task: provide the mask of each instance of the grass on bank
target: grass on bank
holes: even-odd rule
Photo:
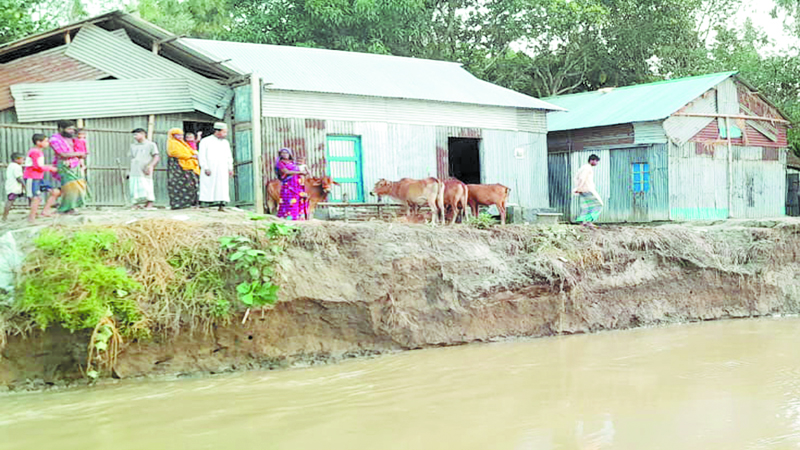
[[[274,223],[268,226],[218,223],[203,226],[179,221],[154,219],[141,221],[128,225],[54,229],[44,229],[33,241],[34,249],[26,258],[20,273],[13,303],[0,311],[0,334],[4,340],[8,333],[24,333],[35,328],[44,330],[56,324],[71,331],[90,330],[88,374],[97,374],[93,367],[109,368],[122,342],[150,338],[154,333],[175,334],[181,332],[210,331],[213,324],[227,322],[237,310],[271,305],[277,301],[278,286],[273,283],[274,265],[293,232],[291,227]],[[230,246],[231,240],[243,245]]]

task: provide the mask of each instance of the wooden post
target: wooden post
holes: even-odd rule
[[[732,169],[732,150],[730,121],[730,117],[725,117],[725,121],[727,142],[727,173],[728,195],[728,219],[733,218],[732,210],[733,196]],[[747,130],[743,130],[744,133]]]
[[[148,118],[147,138],[152,141],[154,140],[155,124],[155,114],[150,114]],[[152,52],[157,55],[158,55],[160,48],[159,42],[153,42],[152,47]]]
[[[70,44],[71,42],[71,36],[70,31],[66,31],[64,35],[64,38],[65,44]]]
[[[251,76],[251,112],[252,156],[252,162],[253,182],[255,209],[257,214],[264,214],[264,188],[262,166],[261,116],[261,80],[254,72]]]

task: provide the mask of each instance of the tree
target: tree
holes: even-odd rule
[[[136,6],[137,11],[142,18],[176,34],[197,38],[230,39],[233,16],[230,3],[226,0],[140,0]]]
[[[44,20],[35,21],[32,13],[38,5],[37,3],[23,0],[0,0],[0,44],[10,42],[35,32],[41,29],[49,26],[48,21]]]
[[[423,54],[426,45],[431,42],[429,23],[432,5],[422,0],[267,0],[254,2],[249,0],[235,0],[233,4],[234,21],[235,25],[230,37],[240,41],[285,45],[294,45],[342,50],[412,56]]]

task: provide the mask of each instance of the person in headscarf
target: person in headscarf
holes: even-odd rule
[[[61,184],[61,204],[58,211],[64,214],[71,214],[76,212],[76,208],[84,206],[88,188],[84,173],[81,167],[81,161],[85,156],[85,152],[75,148],[75,140],[76,128],[74,123],[69,121],[58,121],[58,132],[50,137],[50,146],[55,153],[57,166],[57,178]]]
[[[287,148],[282,148],[276,161],[275,170],[276,175],[281,183],[280,197],[277,217],[289,220],[305,220],[307,200],[307,195],[305,191],[304,180],[306,173],[299,168],[295,162],[291,151]]]
[[[173,128],[168,133],[167,149],[168,159],[168,191],[171,209],[180,209],[198,206],[198,190],[200,170],[197,153],[184,139],[183,129]]]

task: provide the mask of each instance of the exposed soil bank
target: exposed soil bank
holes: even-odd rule
[[[432,228],[425,226],[377,224],[306,224],[287,252],[280,271],[282,279],[281,301],[274,309],[252,312],[244,325],[240,314],[228,323],[215,323],[210,331],[195,330],[127,344],[118,357],[114,375],[124,378],[158,374],[214,373],[257,367],[278,367],[301,361],[332,361],[352,356],[521,336],[547,336],[559,333],[580,333],[666,323],[800,313],[800,282],[797,257],[800,246],[800,221],[773,221],[728,223],[705,226],[616,227],[592,231],[563,226],[552,228],[509,227],[486,231],[463,228]],[[27,386],[33,378],[49,383],[82,378],[80,367],[85,364],[87,336],[51,329],[23,337],[11,336],[0,359],[0,384],[14,388]]]

